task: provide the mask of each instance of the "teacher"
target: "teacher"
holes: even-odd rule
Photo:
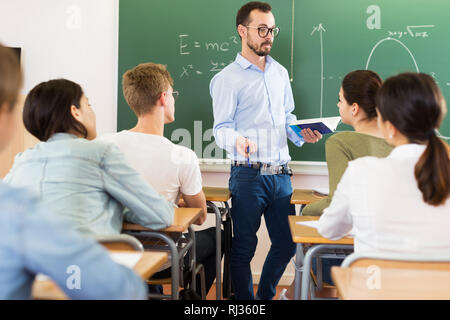
[[[275,19],[267,2],[249,2],[239,9],[236,19],[236,27],[242,43],[242,50],[237,55],[236,60],[214,76],[210,84],[210,92],[213,102],[214,124],[214,135],[217,145],[226,150],[232,162],[229,185],[232,195],[232,206],[231,211],[234,233],[231,256],[231,274],[233,287],[237,299],[261,299],[268,300],[274,297],[277,285],[289,261],[295,253],[295,245],[292,240],[288,222],[288,215],[295,215],[295,206],[289,203],[292,192],[291,178],[291,169],[287,166],[290,159],[287,138],[299,147],[305,142],[314,143],[323,137],[318,131],[313,132],[309,129],[301,131],[302,137],[297,136],[289,127],[289,123],[295,121],[293,96],[287,70],[269,55],[274,40],[280,30],[275,24]],[[265,260],[256,295],[254,297],[252,275],[250,265],[257,246],[257,232],[260,226],[263,213],[271,242],[271,247]]]

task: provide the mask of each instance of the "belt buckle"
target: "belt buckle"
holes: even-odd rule
[[[273,175],[273,172],[272,174],[273,167],[268,164],[264,163],[262,163],[260,169],[260,174],[263,175]]]

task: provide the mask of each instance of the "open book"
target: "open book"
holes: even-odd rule
[[[319,118],[300,120],[293,122],[289,125],[297,134],[301,136],[301,130],[309,128],[313,131],[316,130],[322,134],[326,134],[334,132],[341,119],[340,117],[327,117],[323,118]]]

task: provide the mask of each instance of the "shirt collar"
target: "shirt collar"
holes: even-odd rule
[[[56,141],[68,139],[75,139],[79,138],[75,135],[68,133],[56,133],[52,135],[47,141],[48,142],[52,141]]]
[[[243,69],[247,69],[252,66],[254,66],[256,69],[257,67],[241,55],[241,53],[237,53],[236,59],[235,60]],[[270,55],[267,55],[266,58],[266,65],[265,69],[267,70],[268,68],[271,64],[273,60]],[[259,68],[258,69],[259,71]]]
[[[391,158],[404,158],[419,157],[424,151],[426,147],[426,145],[416,144],[406,144],[395,147],[394,149],[393,149],[388,157]]]

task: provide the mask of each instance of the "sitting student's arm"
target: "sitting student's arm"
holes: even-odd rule
[[[323,212],[330,204],[338,184],[348,165],[348,162],[352,160],[350,155],[341,141],[336,135],[335,135],[326,140],[326,158],[329,180],[329,195],[325,198],[308,205],[303,209],[302,214],[306,216],[320,216]]]
[[[203,191],[200,191],[198,194],[194,195],[187,195],[183,194],[183,198],[186,207],[195,208],[201,208],[202,210],[202,214],[199,218],[194,224],[198,225],[202,225],[205,222],[207,214],[206,199]]]
[[[197,156],[193,151],[184,147],[177,146],[179,153],[177,152],[174,154],[182,154],[182,162],[178,166],[179,171],[180,191],[185,202],[185,207],[198,208],[202,208],[202,214],[195,224],[202,225],[206,219],[207,214],[206,199],[202,189],[202,179]]]
[[[91,237],[81,235],[69,224],[58,216],[47,211],[35,204],[28,207],[22,216],[19,227],[22,255],[25,266],[31,273],[36,274],[42,273],[53,279],[69,298],[76,299],[147,299],[147,288],[142,279],[132,270],[116,263],[111,259],[107,251]]]
[[[103,171],[103,181],[105,190],[114,198],[130,210],[126,214],[126,220],[143,226],[155,230],[166,228],[173,223],[174,207],[172,203],[168,201],[151,187],[137,171],[127,164],[124,156],[115,145],[109,144],[102,161]]]
[[[353,226],[352,215],[351,217],[350,208],[351,184],[350,178],[351,174],[349,167],[345,172],[341,179],[335,192],[333,198],[329,207],[325,209],[319,220],[318,227],[318,232],[324,237],[332,240],[336,240],[341,238],[350,232]]]

